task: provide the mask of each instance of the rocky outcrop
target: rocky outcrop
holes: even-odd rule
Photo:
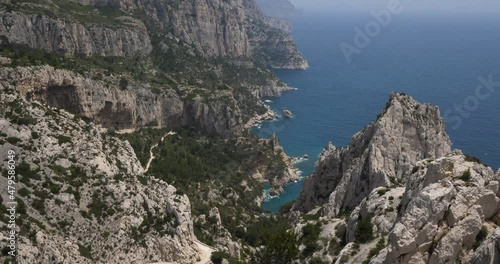
[[[390,97],[385,109],[374,122],[353,136],[348,147],[337,148],[330,144],[323,152],[317,165],[317,169],[311,177],[306,180],[303,191],[293,208],[306,212],[320,205],[324,205],[324,215],[335,216],[344,211],[349,211],[353,209],[377,187],[390,186],[406,180],[406,172],[410,169],[420,160],[428,158],[436,159],[450,152],[450,141],[438,108],[432,105],[418,103],[407,95],[394,93]]]
[[[500,173],[481,163],[479,159],[465,154],[458,150],[450,151],[450,144],[437,108],[433,106],[419,104],[405,95],[393,94],[386,108],[376,121],[354,136],[348,148],[339,149],[330,144],[323,152],[318,163],[318,168],[311,181],[307,182],[296,209],[305,209],[308,213],[299,217],[300,211],[290,212],[290,220],[296,224],[315,215],[323,230],[331,230],[330,223],[342,221],[340,213],[350,212],[344,233],[335,232],[346,242],[340,247],[336,247],[332,250],[317,249],[312,255],[337,263],[360,263],[381,264],[424,263],[434,264],[447,263],[497,263],[500,259],[500,232],[498,226],[500,222]],[[379,185],[372,189],[371,183],[378,179]],[[363,188],[371,189],[369,195],[363,195]],[[310,211],[306,206],[316,206]],[[356,204],[356,196],[361,199]],[[320,193],[314,197],[312,192]]]
[[[288,20],[272,17],[268,17],[265,19],[267,24],[268,24],[272,27],[276,28],[282,31],[287,33],[291,33],[292,31],[292,25]]]
[[[279,18],[288,17],[300,14],[302,10],[298,10],[293,4],[290,0],[256,0],[256,1],[263,12],[265,14],[268,16]]]
[[[19,210],[19,218],[26,219],[17,223],[22,230],[18,239],[19,263],[143,263],[160,262],[193,263],[199,260],[198,248],[195,243],[190,203],[186,195],[179,195],[174,187],[162,181],[143,175],[144,170],[129,143],[106,134],[104,130],[63,110],[52,109],[39,104],[26,101],[15,91],[1,83],[0,103],[3,107],[0,111],[0,151],[14,150],[17,158],[17,191],[16,201],[25,205],[25,211]],[[4,231],[6,223],[1,221],[0,228]],[[5,183],[6,175],[2,174],[0,180]],[[2,262],[8,260],[0,256]],[[3,234],[0,239],[5,240]]]
[[[382,250],[377,259],[382,262],[371,262],[371,263],[487,263],[499,257],[494,245],[499,242],[495,229],[499,213],[499,179],[490,168],[476,162],[456,150],[455,152],[437,160],[426,160],[419,162],[407,180],[405,193],[400,212],[400,217],[389,234],[389,244],[386,249]]]
[[[270,143],[272,146],[274,153],[278,154],[286,167],[283,172],[283,176],[274,178],[271,182],[272,186],[278,186],[279,190],[269,190],[276,193],[273,195],[280,195],[283,191],[283,187],[288,184],[299,179],[300,175],[297,168],[293,168],[293,159],[286,154],[278,138],[274,132],[272,138],[270,139]]]
[[[234,241],[230,233],[223,225],[219,211],[217,207],[213,207],[209,212],[208,218],[212,225],[211,227],[213,231],[212,236],[215,245],[217,249],[223,252],[226,252],[235,258],[239,258],[241,253],[241,243]]]
[[[145,26],[140,20],[129,18],[123,20],[123,25],[117,26],[118,25],[87,24],[53,18],[43,15],[34,15],[25,13],[0,11],[0,44],[7,44],[5,43],[50,51],[59,52],[71,55],[81,55],[88,56],[92,55],[105,56],[113,56],[131,58],[138,56],[142,57],[147,55],[152,51],[152,47],[148,32]]]
[[[18,90],[21,94],[30,100],[38,101],[53,107],[64,109],[72,113],[89,118],[106,127],[116,129],[136,128],[146,126],[165,126],[169,127],[192,126],[210,135],[226,136],[243,129],[243,122],[239,113],[237,104],[230,91],[224,91],[213,95],[209,103],[199,96],[189,100],[181,99],[174,90],[167,88],[153,91],[148,85],[139,83],[128,85],[135,87],[128,89],[118,89],[119,80],[111,80],[112,86],[108,82],[90,79],[66,70],[55,69],[49,66],[35,67],[0,68],[0,73],[2,85]]]
[[[492,235],[487,238],[476,250],[473,255],[470,259],[470,263],[475,264],[489,264],[500,263],[500,227],[496,227]]]
[[[397,187],[389,189],[385,187],[380,187],[376,189],[351,212],[347,225],[346,236],[346,242],[354,242],[356,239],[356,231],[359,220],[363,219],[370,218],[371,222],[373,225],[373,234],[388,234],[392,229],[398,215],[398,207],[404,194],[405,188],[403,187]]]
[[[292,37],[281,30],[271,26],[261,27],[263,21],[251,18],[248,24],[250,33],[252,32],[251,36],[249,40],[251,44],[253,56],[258,60],[264,62],[271,67],[277,69],[296,69],[305,70],[310,66],[294,44],[294,41]]]

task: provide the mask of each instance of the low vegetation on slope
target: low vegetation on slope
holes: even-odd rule
[[[271,146],[251,135],[230,139],[222,139],[204,136],[197,132],[187,129],[178,129],[176,135],[166,137],[153,152],[155,157],[147,174],[175,185],[179,193],[187,194],[192,204],[192,212],[195,217],[209,216],[212,208],[218,208],[222,224],[229,232],[233,240],[238,241],[244,245],[254,246],[267,243],[263,236],[267,233],[266,229],[279,223],[283,224],[282,220],[277,222],[267,217],[257,203],[257,198],[262,196],[264,180],[271,180],[276,177],[281,177],[286,166],[280,156],[272,151]],[[120,136],[130,141],[143,165],[149,157],[149,150],[168,130],[143,129],[132,134]],[[213,246],[215,242],[211,231],[215,223],[208,218],[206,222],[200,219],[194,223],[196,236],[201,240]],[[265,173],[265,179],[258,179],[251,177],[258,170]]]

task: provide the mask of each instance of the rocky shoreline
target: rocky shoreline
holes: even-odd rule
[[[307,153],[301,157],[291,157],[286,154],[278,139],[274,133],[272,139],[262,139],[268,144],[273,144],[274,151],[276,152],[280,151],[282,154],[282,158],[287,167],[282,177],[272,182],[263,179],[262,182],[269,182],[272,187],[268,190],[263,190],[262,195],[255,199],[256,202],[260,207],[264,201],[280,196],[284,191],[284,187],[300,179],[301,177],[301,173],[298,168],[293,167],[295,164],[308,159]],[[254,127],[257,127],[261,125],[265,122],[270,122],[275,121],[281,118],[281,116],[271,109],[271,107],[265,103],[271,103],[270,100],[266,100],[262,105],[267,109],[266,113],[252,117],[244,126],[245,129],[250,130]],[[298,88],[286,87],[290,88],[285,91],[294,91]]]

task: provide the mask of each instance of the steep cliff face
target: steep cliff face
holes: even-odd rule
[[[240,0],[232,1],[182,1],[172,0],[166,1],[144,0],[137,1],[125,0],[59,0],[57,1],[41,1],[36,5],[28,2],[10,5],[11,10],[1,12],[0,35],[11,43],[25,45],[29,47],[64,52],[71,54],[132,57],[149,55],[151,51],[151,38],[156,38],[171,33],[182,43],[193,46],[202,56],[239,58],[243,57],[257,59],[271,67],[303,69],[307,68],[307,62],[298,51],[288,32],[289,27],[286,23],[267,18],[262,14],[253,0],[247,1]],[[148,32],[143,22],[150,27]],[[259,34],[258,38],[252,37]]]
[[[152,51],[152,47],[148,32],[145,26],[140,20],[129,18],[124,18],[119,22],[122,24],[116,25],[87,24],[52,18],[45,15],[35,15],[27,13],[0,11],[0,44],[5,44],[4,42],[25,46],[37,49],[59,52],[71,55],[84,55],[113,56],[131,58],[138,56],[143,57],[147,55]]]
[[[161,261],[181,263],[195,263],[200,257],[193,232],[190,204],[187,196],[177,194],[175,188],[162,181],[144,175],[144,171],[129,143],[106,134],[104,130],[62,110],[57,110],[26,101],[13,90],[0,83],[0,127],[2,132],[0,136],[0,150],[4,153],[14,149],[17,163],[16,170],[17,174],[16,183],[17,192],[16,201],[20,204],[18,212],[19,236],[17,242],[20,263],[148,263]],[[1,212],[0,226],[3,235],[6,228],[5,211]],[[1,173],[0,181],[6,182],[6,174]],[[6,193],[2,193],[2,202],[7,200]]]
[[[241,131],[243,124],[237,103],[230,91],[223,91],[207,99],[196,96],[188,100],[179,97],[173,89],[153,90],[144,85],[138,83],[136,87],[129,89],[118,89],[118,79],[113,86],[103,81],[92,80],[66,70],[60,70],[47,66],[36,67],[0,68],[0,75],[4,86],[13,88],[29,99],[41,102],[49,106],[67,110],[72,113],[92,119],[106,127],[117,129],[125,129],[149,126],[167,126],[171,128],[182,126],[193,126],[210,135],[227,136],[235,132]]]
[[[292,25],[288,20],[272,17],[267,17],[266,19],[266,23],[270,25],[270,26],[278,29],[282,31],[287,33],[291,33],[292,31]]]
[[[91,119],[109,128],[119,129],[149,126],[193,126],[211,135],[226,136],[242,130],[244,122],[264,109],[258,98],[265,96],[277,96],[290,88],[269,71],[261,67],[262,63],[279,68],[307,68],[307,63],[297,50],[290,36],[266,22],[271,20],[261,14],[254,1],[188,1],[68,0],[44,1],[35,2],[29,1],[3,3],[0,9],[0,42],[2,53],[11,59],[10,67],[49,64],[58,69],[36,68],[2,69],[2,75],[8,79],[28,97]],[[121,80],[134,89],[118,89]],[[74,67],[83,59],[90,61],[85,67]],[[58,57],[61,53],[66,55],[62,67]],[[121,71],[114,70],[126,67]]]
[[[249,26],[252,33],[249,41],[251,42],[253,56],[259,60],[264,62],[271,67],[277,69],[299,69],[304,70],[308,68],[309,64],[300,53],[295,45],[291,36],[279,29],[279,25],[274,27],[270,26],[264,27],[260,26],[262,22],[254,19],[250,19]]]
[[[335,216],[344,211],[353,209],[375,188],[405,181],[406,177],[405,172],[412,168],[419,160],[429,158],[438,158],[450,152],[450,140],[445,131],[444,123],[436,106],[425,104],[420,104],[406,95],[393,93],[390,98],[386,108],[375,121],[360,132],[354,135],[348,147],[339,148],[329,145],[322,154],[316,170],[312,176],[305,182],[304,188],[294,208],[304,211],[308,211],[319,205],[325,204],[324,209],[325,215]]]
[[[300,14],[302,10],[298,10],[293,4],[290,0],[256,0],[256,1],[262,10],[265,15],[278,18],[288,17]]]
[[[300,228],[304,222],[318,226],[319,233],[315,248],[307,254],[323,261],[335,263],[368,263],[372,264],[415,263],[494,263],[500,259],[498,248],[500,241],[500,193],[499,189],[500,173],[481,163],[479,159],[465,154],[458,150],[451,151],[448,137],[444,131],[444,125],[436,106],[419,104],[406,95],[392,94],[386,107],[377,120],[355,135],[347,148],[339,149],[330,144],[323,152],[318,163],[318,169],[305,187],[295,208],[309,212],[301,217],[298,211],[291,211],[290,218]]]

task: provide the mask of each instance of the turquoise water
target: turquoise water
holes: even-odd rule
[[[281,112],[286,107],[294,113],[293,119],[267,123],[253,132],[262,137],[269,137],[275,130],[287,154],[300,157],[306,152],[311,160],[296,165],[306,176],[312,172],[319,153],[330,140],[336,146],[346,146],[351,136],[375,119],[386,103],[389,93],[393,91],[405,92],[420,101],[438,105],[443,115],[448,110],[453,111],[455,104],[463,104],[468,97],[475,95],[475,89],[480,83],[478,76],[487,77],[493,73],[493,81],[500,82],[500,17],[484,14],[458,14],[452,15],[403,13],[394,17],[391,23],[359,54],[353,55],[351,64],[347,63],[339,47],[342,42],[353,44],[355,26],[362,27],[372,19],[369,14],[305,14],[292,20],[294,27],[293,35],[301,51],[309,61],[311,67],[306,71],[294,71],[280,70],[275,73],[290,85],[299,89],[272,100],[271,108]],[[457,125],[458,112],[450,112],[445,119],[454,147],[476,156],[495,169],[500,168],[500,85],[472,111],[467,112],[468,118],[461,117],[461,125]],[[304,185],[302,180],[286,187],[284,194],[263,204],[264,209],[275,212],[285,203],[295,199]]]

